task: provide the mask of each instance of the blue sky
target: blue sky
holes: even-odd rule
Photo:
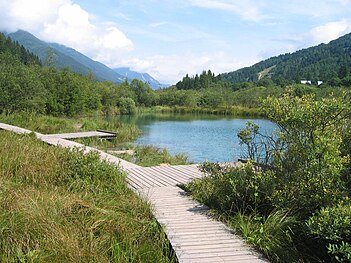
[[[127,66],[139,72],[147,72],[163,83],[174,84],[186,74],[193,75],[209,68],[216,73],[228,72],[254,63],[271,56],[278,55],[332,40],[351,31],[351,0],[337,0],[311,1],[293,0],[286,1],[260,0],[152,0],[148,1],[132,0],[122,0],[118,1],[106,0],[95,1],[89,0],[0,0],[0,30],[14,31],[20,28],[27,30],[43,40],[60,43],[71,47],[111,67]]]

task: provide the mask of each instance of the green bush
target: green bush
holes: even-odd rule
[[[130,98],[120,98],[118,104],[118,106],[120,110],[120,114],[129,115],[135,114],[137,110],[134,100]]]
[[[306,223],[310,233],[313,237],[322,240],[325,244],[328,251],[335,260],[341,262],[351,262],[351,204],[350,200],[346,200],[339,203],[339,204],[321,209],[318,213],[311,217]]]
[[[209,176],[192,181],[187,187],[195,198],[211,207],[228,214],[234,214],[238,212],[245,213],[250,213],[254,211],[264,211],[268,214],[272,207],[269,198],[274,190],[273,172],[254,172],[252,165],[248,164],[241,168],[220,167],[218,164],[205,163],[199,168]]]
[[[259,163],[262,168],[269,169],[275,174],[274,179],[276,190],[270,197],[274,206],[283,209],[292,209],[299,213],[300,218],[306,219],[315,211],[324,206],[330,205],[341,199],[345,193],[346,187],[343,179],[342,172],[348,159],[347,153],[342,154],[344,132],[351,110],[349,100],[345,98],[330,97],[317,100],[314,95],[304,95],[298,98],[290,91],[279,98],[269,97],[262,102],[263,110],[271,120],[277,124],[278,128],[275,134],[268,136],[260,133],[258,126],[252,123],[248,123],[245,129],[240,130],[238,134],[242,144],[247,146],[248,157]]]

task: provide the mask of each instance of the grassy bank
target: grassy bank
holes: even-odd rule
[[[183,154],[171,155],[167,149],[162,149],[152,146],[133,146],[129,148],[129,153],[115,154],[119,157],[123,159],[134,163],[141,166],[148,166],[169,165],[178,165],[189,164],[188,157]]]
[[[100,162],[96,155],[83,155],[77,152],[72,152],[59,148],[52,148],[34,139],[28,135],[22,136],[0,131],[0,209],[0,262],[172,262],[168,256],[170,252],[162,231],[153,217],[149,206],[139,199],[137,195],[127,188],[125,181],[125,175],[115,167]]]
[[[0,121],[9,124],[17,126],[41,133],[47,134],[71,132],[90,131],[100,129],[113,131],[118,133],[117,142],[131,141],[137,138],[140,133],[139,129],[134,125],[127,124],[116,120],[112,120],[106,121],[102,116],[92,117],[69,118],[61,117],[56,117],[25,112],[21,113],[17,113],[8,115],[4,114],[0,114]]]
[[[181,154],[173,156],[169,153],[167,149],[160,149],[150,146],[141,147],[130,144],[133,141],[140,135],[140,131],[136,125],[124,123],[115,119],[106,120],[102,117],[92,117],[70,118],[48,116],[31,113],[17,113],[8,115],[4,114],[0,114],[0,122],[2,122],[46,134],[71,132],[90,131],[99,129],[117,132],[116,138],[109,140],[97,138],[88,138],[75,140],[79,143],[106,151],[118,148],[129,149],[133,151],[133,155],[125,154],[117,154],[115,155],[121,158],[130,161],[142,166],[153,166],[163,164],[170,164],[175,165],[188,163],[187,157]]]
[[[198,107],[176,106],[153,106],[155,107],[143,108],[139,108],[139,113],[180,113],[184,114],[186,113],[203,114],[226,115],[234,116],[249,117],[263,117],[263,113],[257,108],[251,108],[238,106],[224,107],[218,107],[214,108],[208,107]]]

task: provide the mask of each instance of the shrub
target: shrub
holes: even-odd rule
[[[218,164],[205,163],[199,168],[210,176],[195,180],[187,186],[195,198],[211,207],[228,214],[235,214],[236,212],[249,213],[258,210],[268,214],[272,208],[269,198],[274,190],[274,183],[273,179],[274,175],[270,172],[254,172],[252,165],[248,164],[241,168],[220,167]]]
[[[346,200],[339,203],[339,204],[321,209],[318,213],[311,217],[306,223],[310,233],[312,236],[323,241],[328,251],[334,259],[340,262],[351,262],[351,204],[350,200]]]
[[[344,130],[351,110],[349,101],[345,98],[328,97],[317,101],[313,95],[305,95],[301,97],[294,97],[293,93],[288,93],[279,98],[269,97],[262,102],[263,110],[269,118],[277,124],[278,128],[276,134],[271,136],[266,136],[260,133],[258,126],[250,123],[238,133],[241,143],[247,145],[248,157],[261,164],[263,168],[267,168],[273,171],[275,175],[274,179],[277,189],[271,198],[274,205],[282,209],[294,209],[299,212],[301,218],[306,219],[316,210],[334,203],[341,199],[346,189],[341,173],[349,157],[342,153],[342,149]]]
[[[130,98],[126,98],[122,97],[124,98],[120,98],[118,104],[120,111],[120,113],[126,115],[130,115],[135,114],[137,110],[134,100]]]

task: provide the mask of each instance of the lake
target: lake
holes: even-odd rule
[[[244,128],[247,121],[252,121],[260,126],[262,132],[270,134],[277,126],[270,121],[263,119],[248,119],[210,115],[176,114],[144,114],[146,115],[128,116],[120,116],[122,121],[136,124],[142,131],[142,136],[137,139],[136,145],[153,145],[160,148],[167,148],[171,154],[185,153],[192,162],[198,163],[206,161],[215,162],[220,162],[237,161],[238,158],[242,158],[245,152],[245,147],[239,144],[237,133],[240,129]]]

